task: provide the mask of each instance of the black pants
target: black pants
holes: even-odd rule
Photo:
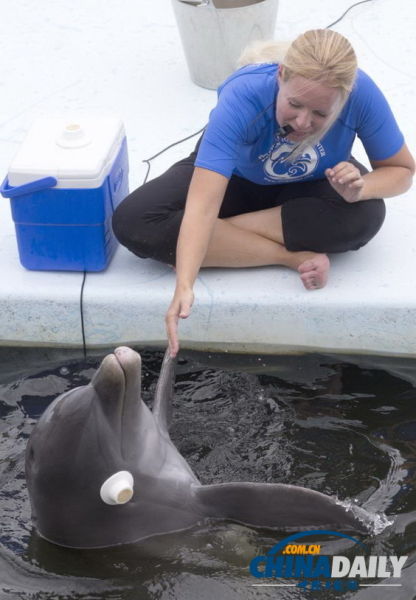
[[[306,250],[324,253],[344,252],[350,250],[356,250],[365,244],[378,232],[385,218],[385,207],[383,199],[372,199],[349,204],[335,191],[326,179],[309,182],[301,182],[278,185],[260,185],[236,176],[231,176],[218,217],[223,218],[282,205],[282,221],[285,246],[289,251],[301,251]],[[176,163],[163,174],[135,190],[118,206],[113,216],[113,229],[118,240],[131,251],[142,258],[152,258],[171,265],[175,264],[176,246],[187,194],[194,167],[196,155],[195,150],[190,156]],[[368,171],[355,160],[351,160],[363,174]]]

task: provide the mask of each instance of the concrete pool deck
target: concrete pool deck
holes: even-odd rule
[[[124,2],[91,0],[79,4],[74,15],[73,2],[45,0],[40,7],[18,0],[1,9],[5,24],[0,44],[4,69],[0,102],[0,167],[4,177],[13,156],[35,117],[52,114],[107,113],[120,115],[126,127],[130,162],[130,190],[141,184],[147,169],[142,162],[168,145],[202,129],[216,100],[216,92],[198,87],[190,81],[171,5],[164,0],[128,0]],[[380,233],[362,250],[332,257],[330,281],[325,289],[308,293],[296,273],[277,267],[238,270],[208,269],[201,272],[195,287],[196,300],[191,318],[179,324],[182,348],[267,353],[326,352],[344,354],[416,357],[416,206],[414,186],[407,194],[387,200],[387,220]],[[0,198],[0,346],[83,346],[79,301],[84,274],[78,273],[28,271],[20,265],[8,200]],[[139,259],[120,247],[106,272],[87,274],[83,299],[86,345],[91,348],[109,347],[121,344],[164,346],[166,342],[163,319],[174,289],[175,277],[173,270],[154,261]],[[399,10],[395,0],[377,0],[355,7],[335,28],[351,40],[358,55],[360,66],[376,80],[389,100],[412,152],[416,155],[416,129],[414,125],[416,46],[414,27],[416,10],[411,0],[402,0]],[[280,0],[275,38],[292,38],[308,28],[324,27],[342,15],[353,2],[337,0],[324,7],[299,0],[294,14],[291,0]],[[197,138],[174,147],[152,162],[151,179],[191,150]],[[357,144],[353,154],[368,165],[361,146]]]

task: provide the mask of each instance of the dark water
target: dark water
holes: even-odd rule
[[[416,492],[415,481],[416,453],[416,386],[397,373],[411,373],[414,365],[408,363],[402,372],[398,367],[395,375],[381,369],[365,368],[319,356],[299,358],[185,354],[178,365],[172,438],[203,483],[234,481],[282,482],[302,485],[365,506],[374,516],[374,531],[364,539],[371,555],[409,555],[398,587],[362,587],[357,591],[311,591],[295,588],[259,588],[252,585],[261,582],[248,573],[249,562],[257,555],[264,553],[288,534],[257,530],[230,523],[205,523],[184,532],[154,538],[138,544],[104,550],[78,551],[60,548],[43,541],[32,530],[24,474],[24,448],[37,418],[56,396],[73,387],[88,383],[101,358],[77,359],[67,353],[27,352],[0,349],[0,598],[140,600],[270,598],[345,598],[413,600],[416,596]],[[151,404],[162,357],[161,352],[142,352],[144,364],[143,399]],[[327,554],[347,554],[352,550],[342,539],[324,539]],[[365,582],[388,584],[392,581],[369,580]]]

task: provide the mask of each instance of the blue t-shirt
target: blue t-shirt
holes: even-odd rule
[[[194,165],[220,173],[228,178],[235,174],[259,184],[280,184],[294,181],[322,179],[327,168],[332,168],[341,161],[349,160],[354,139],[358,135],[370,160],[383,160],[396,154],[404,144],[404,139],[384,95],[368,75],[359,69],[354,87],[337,120],[318,144],[308,146],[301,156],[295,157],[293,162],[283,160],[296,144],[279,136],[278,131],[280,127],[275,118],[276,98],[279,91],[276,64],[247,65],[234,73],[218,88],[218,104],[212,111]]]

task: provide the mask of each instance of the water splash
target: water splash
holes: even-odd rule
[[[350,499],[342,500],[336,499],[336,504],[345,508],[346,512],[351,512],[363,525],[370,535],[375,536],[380,534],[388,527],[392,525],[394,521],[390,519],[384,513],[380,512],[377,513],[368,511],[364,506],[360,506],[355,499]]]

